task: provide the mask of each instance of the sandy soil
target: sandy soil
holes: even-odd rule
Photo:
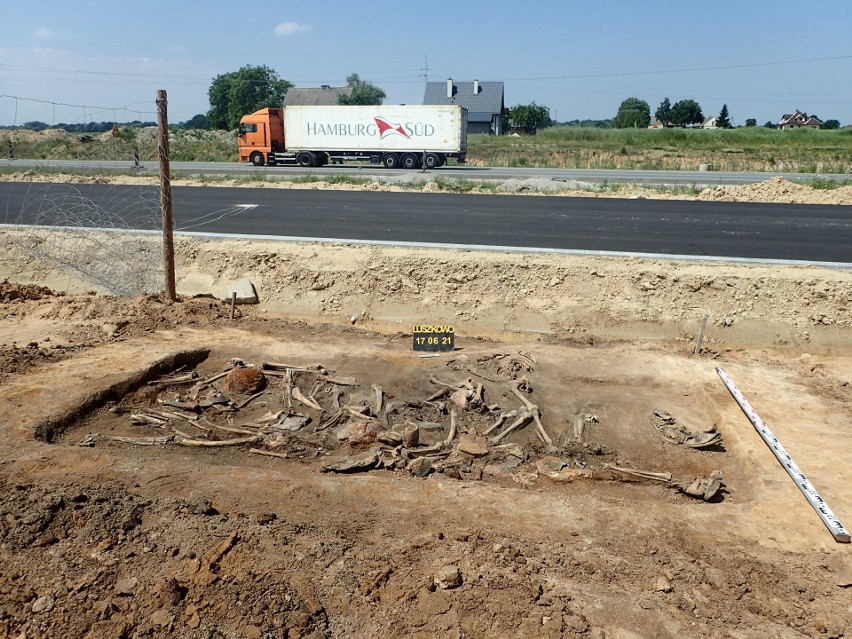
[[[43,259],[52,239],[3,229],[0,250],[0,326],[0,637],[561,637],[634,639],[638,637],[848,637],[852,632],[850,545],[836,543],[722,385],[715,368],[725,369],[847,527],[852,523],[852,440],[847,436],[852,410],[852,272],[819,268],[242,242],[177,239],[180,302],[172,303],[155,294],[113,298],[99,279],[102,241],[82,246],[88,262],[72,272]],[[425,359],[411,349],[413,324],[453,324],[458,350]],[[516,415],[488,433],[506,411],[524,411],[525,400],[537,407],[550,445],[538,437],[534,420],[503,436]],[[237,306],[232,320],[228,303],[202,293],[226,297],[243,276],[252,279],[261,303]],[[125,236],[122,255],[148,261],[159,250],[154,238]],[[718,492],[704,499],[683,492],[696,479],[709,479],[716,470],[722,477]],[[722,441],[703,449],[665,441],[664,434],[696,441],[716,434]],[[671,474],[671,482],[643,478],[612,467]],[[693,354],[696,332],[705,313],[709,319],[700,355]],[[233,357],[250,366],[205,384],[235,366]],[[130,258],[122,274],[140,271]],[[298,401],[313,396],[319,408]]]

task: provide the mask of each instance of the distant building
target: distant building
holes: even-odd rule
[[[330,106],[338,104],[338,96],[343,95],[351,95],[353,88],[348,86],[346,87],[332,87],[329,85],[323,85],[319,88],[292,88],[288,89],[283,102],[284,106]]]
[[[665,127],[662,122],[659,121],[656,117],[652,117],[648,126],[649,129],[661,129],[665,128]]]
[[[695,125],[694,129],[695,128],[710,129],[718,129],[717,122],[717,116],[710,116],[712,117],[705,118],[700,125]]]
[[[468,110],[468,133],[481,133],[499,135],[503,134],[501,117],[506,113],[504,101],[504,82],[481,82],[477,80],[470,82],[454,82],[451,78],[444,82],[429,82],[426,87],[423,105],[460,105]]]
[[[818,129],[824,123],[819,119],[797,110],[793,113],[791,114],[784,114],[779,121],[777,127],[781,130],[787,130],[804,127]]]

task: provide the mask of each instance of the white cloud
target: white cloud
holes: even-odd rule
[[[49,27],[38,27],[33,33],[34,37],[40,40],[52,41],[69,39],[71,37],[71,33],[67,30],[63,31],[58,31]]]
[[[294,34],[311,30],[311,25],[307,24],[302,24],[295,22],[284,22],[277,25],[274,30],[275,35],[286,37]]]

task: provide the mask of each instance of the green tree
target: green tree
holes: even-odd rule
[[[246,65],[238,71],[217,76],[213,81],[208,92],[210,107],[207,117],[211,129],[235,129],[242,116],[266,107],[281,107],[286,91],[294,85],[283,79],[273,70],[266,66],[254,66]]]
[[[693,100],[680,100],[672,106],[672,123],[677,126],[685,127],[689,124],[694,124],[701,123],[704,118],[700,106]]]
[[[671,104],[669,99],[667,96],[661,103],[655,113],[655,117],[663,126],[667,126],[671,124]]]
[[[548,107],[538,105],[534,102],[527,105],[517,105],[511,108],[509,112],[512,127],[533,134],[540,128],[546,128],[552,124]]]
[[[206,130],[210,128],[208,117],[204,114],[197,114],[190,119],[184,122],[179,124],[179,128],[185,129]]]
[[[353,73],[347,77],[347,85],[353,89],[352,93],[349,95],[342,94],[338,95],[338,104],[345,105],[381,105],[386,95],[382,89],[366,81],[361,80],[357,73]]]
[[[777,128],[777,124],[773,122],[768,120],[763,126],[764,128],[768,128],[773,129]]]
[[[835,130],[840,128],[840,122],[835,119],[830,119],[823,122],[819,129],[828,130]]]
[[[752,118],[748,118],[745,122],[745,126],[748,127],[756,127],[757,123],[756,119]]]
[[[727,105],[723,103],[723,106],[717,118],[716,125],[719,128],[728,129],[733,128],[732,125]]]
[[[647,128],[650,123],[650,108],[647,102],[637,98],[631,97],[622,102],[613,121],[614,128]]]

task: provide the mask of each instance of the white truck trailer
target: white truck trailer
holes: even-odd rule
[[[240,161],[257,165],[296,164],[305,168],[352,160],[380,163],[388,168],[438,168],[451,157],[464,164],[467,151],[467,110],[459,106],[425,105],[348,106],[291,106],[280,109],[266,108],[242,118],[239,127],[239,145]]]

